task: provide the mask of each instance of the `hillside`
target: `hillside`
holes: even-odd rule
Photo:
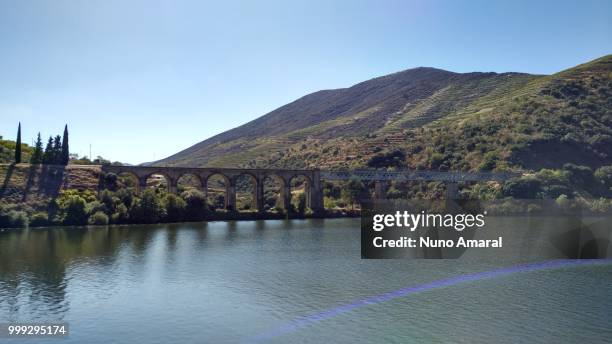
[[[15,152],[15,148],[16,144],[15,141],[8,140],[4,140],[0,134],[0,164],[10,163],[14,162]],[[29,161],[32,152],[32,148],[26,144],[22,143],[21,148],[22,146],[22,161]]]
[[[57,196],[61,190],[74,189],[83,191],[88,190],[95,192],[98,188],[100,170],[99,166],[78,166],[70,165],[66,166],[54,165],[6,164],[0,164],[0,175],[2,179],[0,187],[0,207],[7,204],[17,204],[23,207],[31,206],[34,207],[46,206],[48,200]]]
[[[612,56],[605,57],[550,76],[539,76],[517,73],[456,73],[430,68],[416,68],[366,81],[345,89],[319,91],[301,98],[244,125],[212,137],[154,164],[186,166],[258,166],[339,168],[350,167],[404,167],[441,170],[452,169],[469,170],[536,169],[544,167],[558,167],[568,162],[596,167],[612,163],[612,135],[610,86],[612,81]]]

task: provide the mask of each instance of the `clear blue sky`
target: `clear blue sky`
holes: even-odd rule
[[[244,123],[308,93],[322,89],[345,87],[370,78],[417,66],[430,66],[459,72],[478,71],[552,73],[612,52],[612,1],[359,1],[355,0],[339,1],[128,1],[0,0],[0,135],[13,139],[18,121],[22,121],[24,140],[29,143],[39,130],[44,136],[60,133],[65,122],[69,124],[72,151],[87,155],[91,142],[94,154],[132,164],[163,158],[213,135]]]

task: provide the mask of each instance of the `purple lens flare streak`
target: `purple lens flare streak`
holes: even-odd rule
[[[550,269],[580,266],[591,265],[601,265],[612,264],[612,259],[564,259],[519,265],[493,270],[456,276],[419,285],[400,289],[366,298],[307,316],[295,319],[285,324],[255,336],[245,341],[247,343],[256,343],[263,342],[299,329],[359,308],[380,303],[404,296],[455,285],[457,284],[505,276],[516,273],[527,272]]]

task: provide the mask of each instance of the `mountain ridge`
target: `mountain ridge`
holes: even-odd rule
[[[455,117],[465,120],[470,117],[486,118],[485,114],[506,111],[515,99],[536,98],[552,105],[548,96],[537,92],[547,85],[595,68],[603,69],[605,90],[609,91],[610,55],[601,58],[552,75],[536,75],[513,72],[502,73],[486,72],[457,73],[429,67],[418,67],[370,79],[346,88],[316,91],[299,98],[247,123],[207,139],[169,157],[153,163],[155,165],[236,167],[252,166],[340,168],[366,166],[373,155],[392,149],[402,149],[413,155],[416,140],[410,140],[408,133],[430,127],[437,121]],[[441,168],[477,169],[484,157],[480,156],[468,164],[450,164]],[[522,167],[521,163],[513,162],[508,152],[497,158],[506,162],[496,168]],[[355,145],[363,146],[365,142],[373,141],[358,151],[343,150],[344,145],[354,141]],[[440,168],[440,166],[425,166],[405,158],[405,166],[415,168]],[[340,151],[335,156],[323,151],[340,147]],[[440,151],[428,151],[429,160]],[[600,112],[610,111],[604,101]],[[320,157],[327,157],[324,162]]]

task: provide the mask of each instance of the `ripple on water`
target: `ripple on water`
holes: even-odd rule
[[[63,319],[70,322],[72,334],[65,343],[130,343],[135,342],[230,343],[243,341],[292,321],[376,295],[459,275],[498,268],[499,263],[423,260],[360,260],[359,219],[338,219],[321,221],[276,221],[142,226],[93,229],[82,232],[58,228],[52,230],[0,233],[0,321]],[[571,268],[524,273],[441,288],[362,307],[287,333],[272,340],[278,342],[403,343],[442,342],[465,343],[479,342],[514,343],[525,337],[529,343],[565,342],[603,342],[611,336],[612,269],[609,265]]]

